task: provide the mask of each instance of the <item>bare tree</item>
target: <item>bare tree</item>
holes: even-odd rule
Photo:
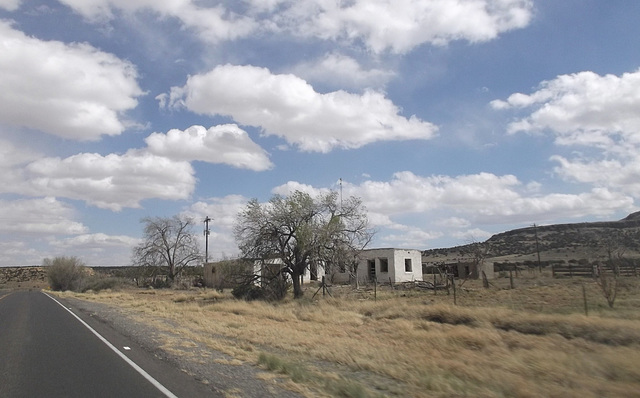
[[[364,248],[371,239],[373,232],[369,228],[367,216],[360,200],[352,197],[339,203],[337,193],[332,192],[314,197],[298,190],[288,197],[276,195],[266,204],[261,204],[255,199],[251,200],[245,209],[239,213],[235,231],[235,236],[241,251],[246,258],[263,259],[276,257],[282,260],[282,271],[291,277],[294,291],[294,298],[302,297],[301,277],[311,262],[321,263],[346,261],[342,256],[355,250]]]
[[[605,268],[598,264],[597,269],[596,281],[600,289],[610,308],[613,308],[616,300],[618,289],[618,277],[614,269],[611,274],[608,274]]]
[[[623,261],[624,255],[627,249],[624,243],[625,237],[624,233],[619,231],[611,231],[603,241],[601,245],[605,248],[608,264],[611,268],[615,276],[619,276],[620,272],[620,265]]]
[[[178,216],[174,216],[170,218],[150,217],[141,220],[144,225],[144,237],[142,242],[134,248],[132,261],[134,265],[149,267],[167,267],[169,279],[173,281],[182,271],[185,267],[196,264],[202,260],[202,256],[196,236],[193,232],[194,220],[190,218]]]
[[[486,242],[481,242],[473,236],[470,236],[467,241],[467,245],[473,259],[473,263],[475,267],[477,275],[465,275],[465,280],[469,277],[480,277],[484,267],[485,260],[488,256],[490,251],[490,245]]]

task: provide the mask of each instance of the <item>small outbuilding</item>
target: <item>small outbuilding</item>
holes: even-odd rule
[[[418,281],[422,281],[421,251],[413,249],[385,248],[364,250],[359,253],[359,263],[357,271],[357,276],[359,281],[376,281],[380,283],[396,283]]]
[[[420,250],[412,249],[382,248],[362,250],[357,256],[358,262],[356,276],[359,282],[364,283],[376,281],[380,283],[396,283],[422,281],[422,254]],[[215,287],[230,287],[241,276],[249,275],[264,276],[265,270],[269,270],[273,267],[282,267],[282,260],[278,258],[273,258],[260,261],[231,260],[214,263],[206,263],[204,269],[204,277],[206,286]],[[303,276],[303,281],[318,280],[324,275],[329,283],[348,283],[352,281],[352,274],[347,270],[333,269],[333,271],[325,274],[325,267],[321,264],[310,264]]]

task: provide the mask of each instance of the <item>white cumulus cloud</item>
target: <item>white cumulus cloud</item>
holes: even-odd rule
[[[640,70],[620,75],[599,75],[589,71],[559,76],[553,80],[542,82],[538,90],[530,94],[514,93],[506,101],[496,100],[490,104],[498,110],[519,109],[530,111],[528,115],[511,123],[508,129],[509,133],[544,131],[554,135],[556,144],[565,147],[576,147],[580,154],[571,158],[561,155],[555,155],[550,158],[559,164],[555,169],[558,175],[567,180],[589,183],[597,187],[603,187],[629,193],[640,198],[640,120]]]
[[[58,196],[81,200],[98,207],[118,211],[125,207],[140,208],[140,202],[145,199],[156,198],[170,200],[187,199],[193,191],[195,184],[194,170],[188,162],[172,160],[141,151],[131,150],[123,155],[112,154],[105,156],[93,153],[83,153],[66,158],[44,158],[30,163],[27,167],[28,181],[21,191],[26,193]]]
[[[489,224],[503,224],[561,217],[579,217],[589,215],[608,215],[620,210],[630,210],[634,199],[621,193],[599,188],[595,188],[589,192],[578,194],[567,194],[555,193],[530,195],[525,185],[512,175],[499,176],[489,173],[455,176],[420,176],[407,171],[396,173],[391,181],[366,181],[359,185],[345,184],[345,190],[348,194],[361,197],[368,210],[377,218],[388,219],[407,214],[432,214],[439,218],[444,214],[450,213],[476,223]]]
[[[127,13],[133,13],[141,11],[150,11],[157,14],[161,19],[170,17],[178,19],[185,28],[192,29],[204,40],[211,42],[218,42],[224,40],[231,40],[245,36],[254,31],[259,26],[253,18],[237,14],[222,4],[218,4],[207,7],[199,4],[203,2],[184,0],[162,1],[148,0],[60,0],[60,2],[68,6],[78,13],[91,20],[103,21],[115,18],[116,14],[112,11],[119,11]]]
[[[140,242],[140,239],[131,237],[124,235],[109,235],[102,233],[95,233],[91,234],[83,234],[60,240],[50,242],[52,246],[68,249],[91,250],[99,252],[104,252],[105,250],[122,247],[131,249]]]
[[[0,233],[40,235],[56,234],[69,235],[85,233],[87,229],[83,224],[73,220],[76,216],[74,209],[68,205],[52,197],[47,197],[43,198],[37,198],[10,200],[0,200]]]
[[[303,62],[297,65],[292,68],[293,73],[304,78],[308,81],[318,81],[332,86],[345,88],[356,89],[384,86],[387,81],[394,77],[396,73],[392,70],[372,69],[364,69],[357,60],[351,57],[337,53],[330,53],[317,60]]]
[[[21,0],[0,0],[0,8],[2,8],[8,11],[13,11],[17,10],[20,6],[21,4]]]
[[[227,164],[231,166],[259,171],[267,170],[273,167],[268,155],[260,146],[253,142],[246,132],[234,124],[212,126],[209,130],[202,126],[192,126],[184,130],[172,129],[165,134],[161,133],[154,133],[145,139],[148,146],[149,151],[157,155],[176,160],[191,161],[195,160],[213,163]]]
[[[143,94],[137,83],[137,73],[133,65],[112,55],[98,50],[87,44],[67,44],[56,41],[41,41],[12,28],[10,22],[0,21],[0,117],[0,123],[26,127],[73,140],[97,140],[103,135],[118,135],[126,128],[127,122],[123,116],[125,112],[137,106],[137,98]]]
[[[497,109],[520,108],[534,107],[533,111],[530,115],[511,124],[509,128],[509,132],[551,130],[556,133],[563,144],[590,144],[599,143],[602,147],[609,144],[607,137],[619,135],[633,137],[635,141],[640,141],[635,136],[640,130],[640,115],[637,110],[640,106],[640,70],[632,73],[626,73],[620,76],[610,75],[602,76],[592,72],[582,72],[569,75],[562,75],[553,80],[542,82],[538,90],[528,95],[520,93],[512,94],[506,101],[498,100],[492,102],[492,106]],[[604,136],[594,137],[594,132],[604,133]]]
[[[527,26],[533,15],[533,2],[529,0],[354,0],[346,2],[319,0],[248,0],[240,4],[228,5],[224,2],[217,2],[208,6],[201,2],[185,0],[164,1],[144,0],[60,0],[64,4],[91,20],[108,20],[116,17],[115,10],[127,13],[146,11],[154,12],[161,18],[176,18],[185,28],[193,30],[204,40],[214,43],[246,37],[257,32],[264,34],[288,34],[295,37],[313,38],[343,43],[359,44],[376,53],[391,51],[395,53],[405,53],[424,43],[443,45],[455,40],[478,42],[490,40],[507,31]]]
[[[472,42],[479,42],[493,39],[503,32],[524,27],[530,22],[533,12],[533,2],[528,0],[356,0],[345,2],[314,0],[291,0],[271,1],[255,0],[250,2],[258,9],[266,13],[266,18],[275,25],[276,30],[290,32],[295,35],[355,43],[364,42],[367,48],[377,53],[389,50],[396,53],[405,53],[422,44],[427,43],[442,45],[454,40],[466,40]]]
[[[261,127],[266,135],[279,136],[304,151],[328,152],[335,148],[357,148],[370,143],[381,141],[419,139],[428,139],[433,137],[438,128],[413,116],[407,119],[399,114],[401,110],[381,93],[367,90],[363,95],[350,94],[344,91],[337,91],[325,94],[318,93],[305,81],[293,75],[275,75],[264,67],[224,65],[216,67],[208,73],[190,76],[184,87],[173,87],[170,94],[159,97],[162,106],[167,100],[172,107],[184,105],[187,109],[200,114],[221,115],[230,116],[240,124]]]

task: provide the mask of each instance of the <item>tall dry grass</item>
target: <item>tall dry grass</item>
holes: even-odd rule
[[[497,281],[486,291],[477,281],[467,281],[458,294],[458,306],[452,305],[452,298],[443,292],[377,290],[375,300],[371,290],[359,291],[333,289],[334,298],[291,300],[279,303],[242,302],[213,291],[122,291],[76,296],[118,306],[131,316],[167,331],[178,332],[163,342],[165,348],[199,359],[191,341],[227,353],[240,361],[256,363],[275,372],[283,373],[307,387],[307,395],[348,396],[448,397],[455,396],[491,397],[640,397],[640,280],[626,279],[615,308],[610,310],[591,280],[554,280],[533,275],[528,279],[520,278],[514,290],[506,289]],[[583,314],[582,283],[587,283],[589,316]]]

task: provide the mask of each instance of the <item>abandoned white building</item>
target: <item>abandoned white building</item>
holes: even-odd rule
[[[396,283],[416,281],[423,281],[422,274],[421,251],[414,249],[383,248],[379,249],[369,249],[361,251],[358,255],[358,265],[355,273],[359,282],[364,283],[375,281],[379,283]],[[251,272],[258,276],[262,276],[266,269],[281,265],[281,260],[276,258],[263,261],[250,261],[234,260],[204,264],[204,278],[206,286],[213,287],[231,287],[235,278],[232,274],[238,276],[238,270],[242,269],[241,273]],[[304,272],[303,281],[316,280],[325,276],[328,283],[347,283],[352,282],[352,273],[348,270],[333,269],[325,273],[324,267],[320,264],[313,264]],[[229,267],[236,268],[233,272]]]
[[[481,278],[483,274],[488,279],[495,279],[494,267],[492,262],[479,262],[466,259],[461,260],[444,262],[440,261],[430,261],[431,259],[424,257],[422,259],[422,270],[425,280],[429,280],[434,275],[440,275],[445,272],[457,279],[476,279]]]
[[[359,282],[365,283],[375,281],[379,283],[395,283],[415,281],[422,281],[421,251],[414,249],[382,248],[378,249],[369,249],[361,251],[358,255],[358,264],[356,272],[356,276]],[[331,273],[326,275],[329,281],[333,283],[345,283],[350,281],[350,272],[346,271],[334,270]]]

